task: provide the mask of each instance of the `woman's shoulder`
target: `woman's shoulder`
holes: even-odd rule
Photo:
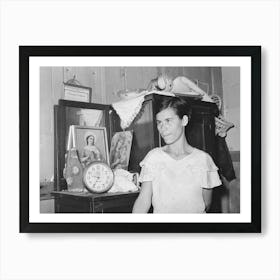
[[[158,147],[157,147],[155,148],[154,148],[147,153],[146,156],[146,157],[151,158],[152,158],[156,157],[162,153],[162,148]]]
[[[147,153],[143,160],[143,161],[148,162],[149,162],[153,163],[158,161],[162,155],[162,148],[158,147],[154,148]]]
[[[208,153],[200,149],[196,148],[194,148],[194,151],[193,151],[197,158],[199,158],[206,159],[209,155]]]
[[[195,148],[194,152],[195,157],[194,157],[196,162],[202,167],[208,170],[216,170],[218,169],[215,164],[210,154],[202,150]]]

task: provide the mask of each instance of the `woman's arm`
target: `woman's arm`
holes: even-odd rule
[[[205,204],[205,211],[208,212],[211,206],[212,198],[212,189],[208,189],[204,188],[202,190],[203,199]]]
[[[92,152],[95,160],[102,160],[102,155],[100,151],[96,146],[92,146]]]
[[[143,182],[142,184],[140,193],[134,204],[132,213],[148,213],[149,210],[151,206],[152,198],[152,182],[150,181],[148,182]]]
[[[86,154],[86,148],[84,148],[82,152],[82,155],[80,159],[82,163],[86,161],[89,157],[90,156]]]

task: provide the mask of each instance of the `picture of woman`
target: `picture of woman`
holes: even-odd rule
[[[102,155],[100,151],[95,145],[96,139],[94,135],[91,131],[87,131],[89,132],[86,132],[84,137],[86,144],[86,146],[84,146],[81,157],[81,161],[84,166],[84,167],[94,161],[99,161],[103,160]]]

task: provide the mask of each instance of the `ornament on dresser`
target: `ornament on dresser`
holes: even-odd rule
[[[110,165],[112,169],[121,169],[128,170],[129,161],[131,148],[132,143],[133,133],[132,131],[124,131],[120,132],[116,132],[112,138],[111,142],[110,155]]]
[[[96,161],[91,163],[87,166],[86,167],[83,172],[83,181],[88,191],[95,193],[102,193],[107,191],[113,186],[114,180],[114,174],[110,167],[105,163],[100,161]]]
[[[160,91],[171,92],[173,87],[173,79],[166,74],[161,74],[156,78],[151,80],[147,88],[147,91]]]
[[[83,180],[82,181],[83,175],[83,167],[79,159],[77,151],[75,148],[70,148],[72,149],[68,150],[65,156],[66,160],[65,167],[63,171],[64,178],[66,179],[67,187],[68,191],[73,192],[82,192],[84,191]]]

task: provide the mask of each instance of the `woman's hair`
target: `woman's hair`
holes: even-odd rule
[[[89,137],[93,137],[93,145],[95,143],[95,139],[94,135],[88,135],[86,138],[86,142],[88,145],[88,139]]]
[[[188,103],[184,100],[182,98],[176,97],[165,96],[161,101],[157,103],[156,110],[156,114],[164,110],[165,109],[169,108],[173,109],[180,119],[182,119],[185,114],[188,118],[190,121],[191,115],[191,109]]]

